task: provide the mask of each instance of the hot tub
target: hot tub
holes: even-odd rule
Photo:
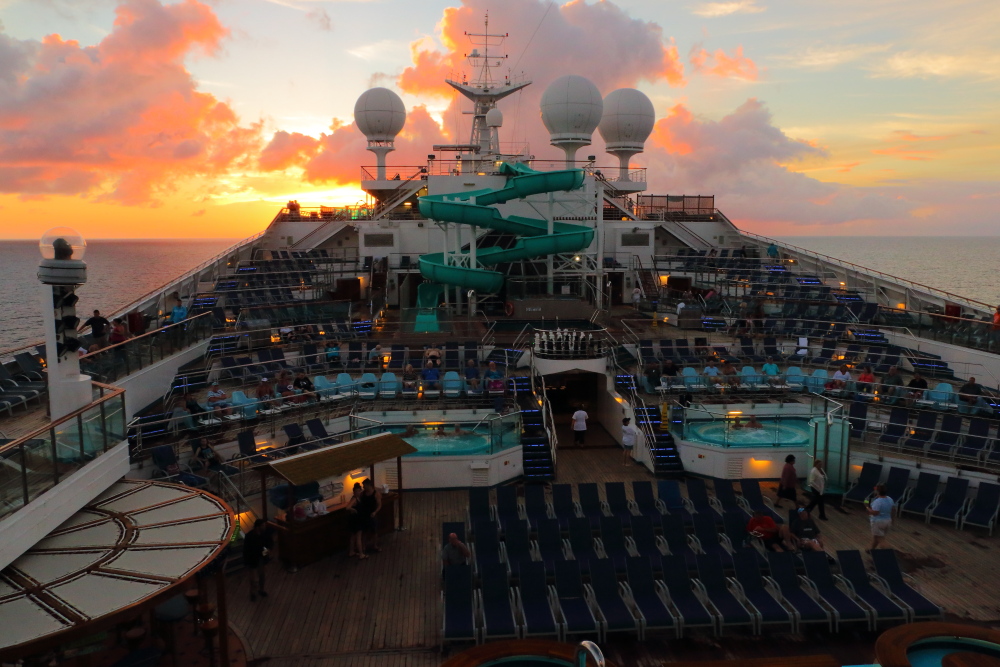
[[[778,446],[801,447],[811,444],[812,436],[807,419],[786,419],[776,420],[760,419],[763,428],[732,428],[731,420],[706,422],[688,422],[684,436],[686,440],[725,447],[769,447]]]

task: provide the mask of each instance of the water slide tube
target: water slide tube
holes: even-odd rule
[[[583,184],[584,172],[578,169],[539,172],[519,163],[504,162],[500,172],[510,177],[503,188],[419,197],[419,208],[422,215],[432,220],[472,225],[522,237],[509,249],[495,247],[477,248],[477,266],[446,264],[445,253],[424,254],[419,259],[419,270],[427,282],[418,287],[418,307],[437,307],[445,285],[456,286],[486,294],[497,293],[504,283],[504,273],[482,267],[562,253],[578,252],[590,246],[594,237],[594,229],[582,225],[553,221],[553,233],[548,233],[549,223],[543,219],[514,216],[504,217],[492,205],[531,195],[578,189]],[[468,254],[451,257],[469,262]]]

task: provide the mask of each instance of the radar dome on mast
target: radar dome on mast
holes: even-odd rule
[[[572,166],[577,149],[591,144],[592,134],[602,119],[603,103],[599,89],[589,80],[579,75],[566,75],[555,80],[544,92],[541,99],[541,114],[543,122],[550,133],[550,144],[564,149],[567,166]]]
[[[406,110],[402,100],[395,92],[383,87],[377,87],[365,91],[356,102],[354,110],[355,123],[367,139],[367,149],[375,154],[377,159],[377,180],[385,180],[386,154],[394,150],[394,139],[405,125]]]
[[[652,103],[646,95],[639,90],[628,88],[622,88],[611,92],[605,98],[603,104],[603,113],[599,126],[599,131],[606,144],[606,151],[619,158],[620,166],[619,181],[628,181],[629,158],[644,151],[644,143],[652,132],[655,122],[655,111]]]
[[[485,116],[485,122],[487,127],[494,128],[502,127],[503,121],[503,114],[498,108],[494,107],[487,112]]]

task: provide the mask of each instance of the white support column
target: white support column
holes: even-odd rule
[[[547,295],[554,295],[554,260],[552,254],[547,255],[546,270],[547,268]],[[554,232],[554,192],[548,193],[548,209],[547,213],[548,233],[551,236]]]
[[[595,234],[597,241],[596,275],[597,279],[596,309],[603,310],[604,306],[603,301],[605,276],[604,271],[604,235],[605,227],[603,217],[604,213],[603,196],[603,184],[594,178],[595,190]]]

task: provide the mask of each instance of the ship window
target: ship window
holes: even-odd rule
[[[390,233],[364,233],[364,245],[367,247],[394,247],[394,235]]]
[[[650,235],[647,233],[622,233],[620,246],[649,246],[650,242]]]

